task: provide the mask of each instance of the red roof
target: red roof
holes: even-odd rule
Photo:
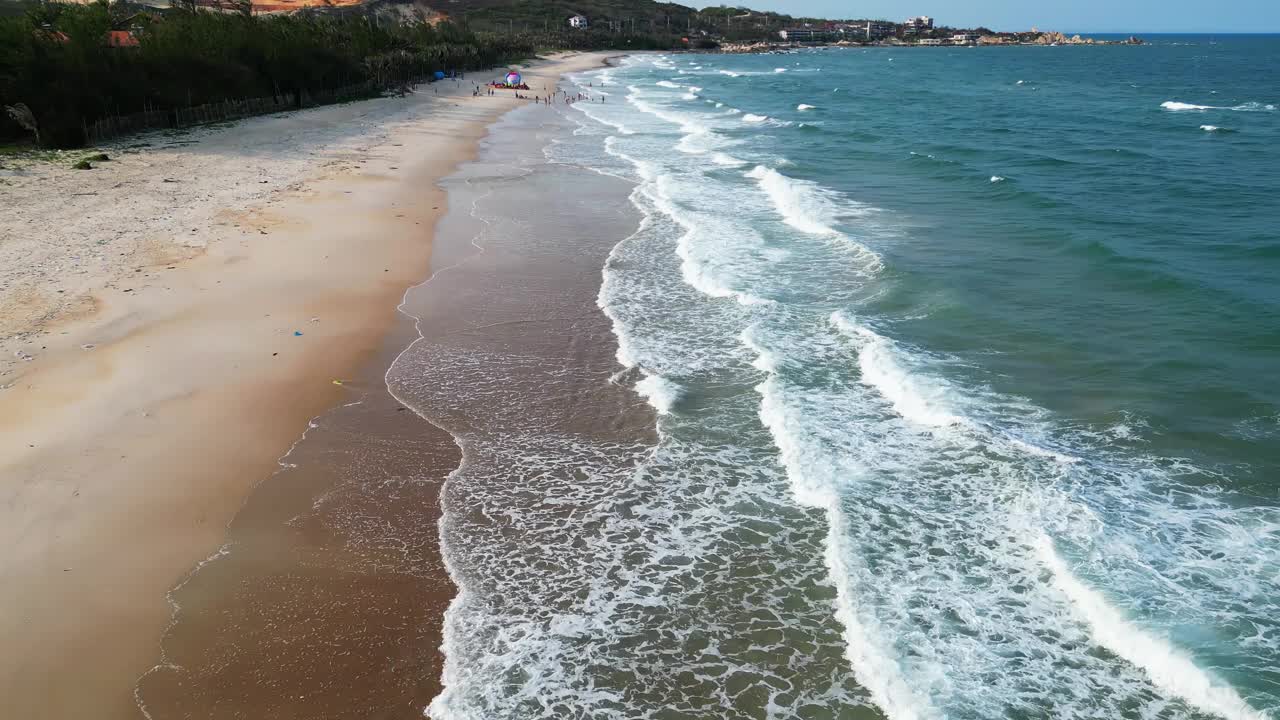
[[[140,43],[129,31],[113,30],[108,32],[105,39],[108,46],[120,48],[123,47],[138,47]]]

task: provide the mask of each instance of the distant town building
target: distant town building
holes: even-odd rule
[[[896,25],[888,22],[872,21],[867,21],[865,28],[865,38],[869,41],[879,40],[894,35],[896,31]]]
[[[806,28],[788,28],[780,31],[779,35],[782,40],[790,42],[823,42],[831,39],[832,34],[824,29]]]
[[[918,41],[918,44],[924,46],[940,46],[944,44],[944,42],[942,39],[932,38],[925,38]]]
[[[926,16],[919,16],[906,19],[903,24],[903,29],[904,35],[915,35],[930,31],[934,28],[934,22],[933,18]]]
[[[568,23],[570,27],[577,29],[585,29],[589,27],[589,22],[587,17],[580,15],[576,15],[569,18]]]
[[[951,41],[953,44],[960,45],[966,45],[975,43],[979,39],[979,35],[976,33],[957,33],[952,36]]]

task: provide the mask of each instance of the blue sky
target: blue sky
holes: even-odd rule
[[[724,0],[724,4],[740,4],[757,9],[826,17],[860,16],[898,20],[914,15],[931,15],[940,23],[955,27],[985,25],[997,30],[1025,30],[1034,26],[1044,29],[1085,32],[1218,32],[1280,32],[1280,0],[862,0]]]

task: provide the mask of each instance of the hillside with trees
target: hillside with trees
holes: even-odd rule
[[[438,3],[452,20],[466,27],[507,33],[548,34],[559,37],[576,34],[599,38],[607,44],[606,38],[648,37],[681,42],[686,38],[711,37],[730,41],[757,40],[773,35],[783,27],[803,20],[783,14],[756,11],[743,7],[722,6],[699,9],[674,3],[651,0],[458,0]],[[589,31],[569,30],[566,19],[574,15],[584,15],[590,22]]]
[[[726,6],[702,9],[653,0],[290,0],[288,12],[262,10],[282,7],[280,0],[144,0],[165,6],[98,0],[85,4],[0,1],[0,109],[13,108],[0,114],[0,144],[38,137],[46,147],[69,147],[96,140],[95,128],[106,121],[117,132],[141,116],[146,127],[174,125],[183,110],[219,103],[260,111],[368,95],[427,77],[434,72],[492,67],[554,49],[708,49],[720,43],[761,40],[802,19]],[[589,29],[569,28],[568,18],[580,14],[590,18]]]
[[[30,5],[21,16],[0,17],[0,105],[16,111],[0,113],[0,143],[38,135],[45,147],[70,147],[84,143],[87,126],[103,118],[142,112],[173,113],[180,109],[228,101],[289,98],[296,105],[328,98],[368,95],[442,71],[486,68],[533,56],[536,47],[520,37],[474,32],[449,23],[383,23],[352,15],[256,15],[249,12],[208,12],[191,5],[158,12],[130,5],[99,2],[87,5],[44,3]]]

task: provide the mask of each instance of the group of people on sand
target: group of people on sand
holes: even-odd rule
[[[542,104],[549,107],[558,102],[562,102],[568,106],[578,102],[596,102],[597,100],[589,94],[581,93],[571,94],[567,91],[561,90],[551,94],[531,96],[521,94],[520,89],[528,89],[527,84],[522,86],[510,88],[515,90],[514,95],[517,99],[534,99],[536,104]],[[479,97],[483,91],[486,96],[496,96],[499,89],[509,89],[509,87],[495,83],[483,88],[477,85],[473,92],[473,97]],[[605,102],[605,96],[601,95],[598,100],[601,104]]]
[[[596,99],[589,95],[582,93],[572,94],[562,90],[555,94],[546,96],[539,98],[535,98],[535,102],[539,102],[549,106],[559,101],[567,105],[571,105],[578,102],[596,102]],[[605,103],[605,98],[601,95],[598,102]]]

